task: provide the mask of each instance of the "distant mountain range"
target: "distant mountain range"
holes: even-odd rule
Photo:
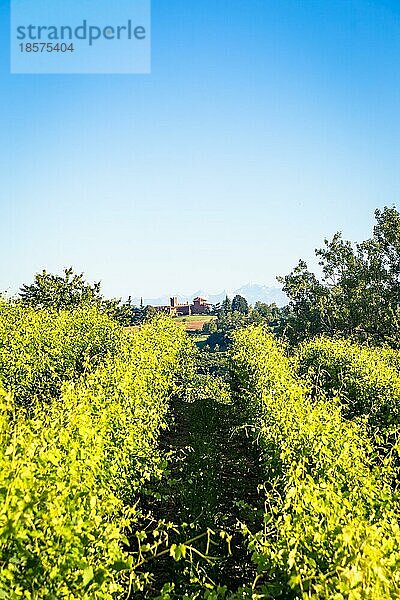
[[[281,289],[277,287],[270,287],[259,284],[247,284],[235,290],[224,290],[219,293],[210,293],[204,290],[198,290],[189,294],[173,293],[155,298],[143,298],[144,305],[166,305],[170,303],[170,297],[177,296],[179,301],[183,303],[187,301],[191,302],[195,297],[199,296],[207,299],[211,304],[215,304],[224,300],[227,295],[231,299],[238,294],[246,298],[249,304],[254,305],[257,301],[269,304],[274,303],[280,306],[284,306],[288,301],[287,297]],[[135,305],[140,305],[141,298],[133,298],[132,301]]]

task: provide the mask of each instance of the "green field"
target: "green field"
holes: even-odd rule
[[[216,319],[216,317],[212,315],[192,315],[188,316],[181,316],[173,317],[174,321],[179,323],[184,322],[182,323],[189,322],[208,322]]]

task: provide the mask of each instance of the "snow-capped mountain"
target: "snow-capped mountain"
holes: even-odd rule
[[[237,294],[245,297],[250,305],[254,305],[257,301],[269,304],[274,303],[281,307],[288,303],[288,299],[280,287],[269,287],[261,284],[249,283],[235,290],[224,290],[218,293],[211,293],[201,289],[188,294],[174,293],[163,295],[157,298],[143,298],[144,305],[165,305],[169,304],[171,296],[177,296],[179,301],[183,303],[187,301],[191,302],[195,297],[199,296],[207,299],[212,304],[216,304],[223,301],[227,295],[231,299]],[[140,298],[132,298],[133,304],[140,305]]]

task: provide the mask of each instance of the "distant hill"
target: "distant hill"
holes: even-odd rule
[[[198,290],[189,294],[175,293],[168,294],[155,298],[143,298],[144,305],[165,305],[170,303],[170,296],[177,296],[180,302],[192,301],[197,296],[206,298],[211,304],[215,304],[224,300],[227,295],[231,299],[237,294],[244,296],[250,304],[254,305],[258,301],[269,304],[274,303],[282,307],[289,301],[283,291],[278,287],[270,287],[259,284],[249,283],[235,290],[224,290],[219,293],[210,293],[204,290]],[[132,300],[135,305],[140,305],[140,298],[133,298]]]

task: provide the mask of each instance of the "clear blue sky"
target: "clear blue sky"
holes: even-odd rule
[[[92,280],[101,279],[107,295],[149,295],[178,290],[235,288],[250,281],[274,285],[275,275],[288,273],[301,257],[313,263],[313,250],[339,229],[346,238],[357,240],[370,236],[374,208],[400,203],[400,5],[398,1],[344,0],[152,0],[152,75],[9,75],[8,2],[1,0],[0,105],[1,157],[0,166],[0,289],[14,291],[42,268],[57,272],[69,264]]]

